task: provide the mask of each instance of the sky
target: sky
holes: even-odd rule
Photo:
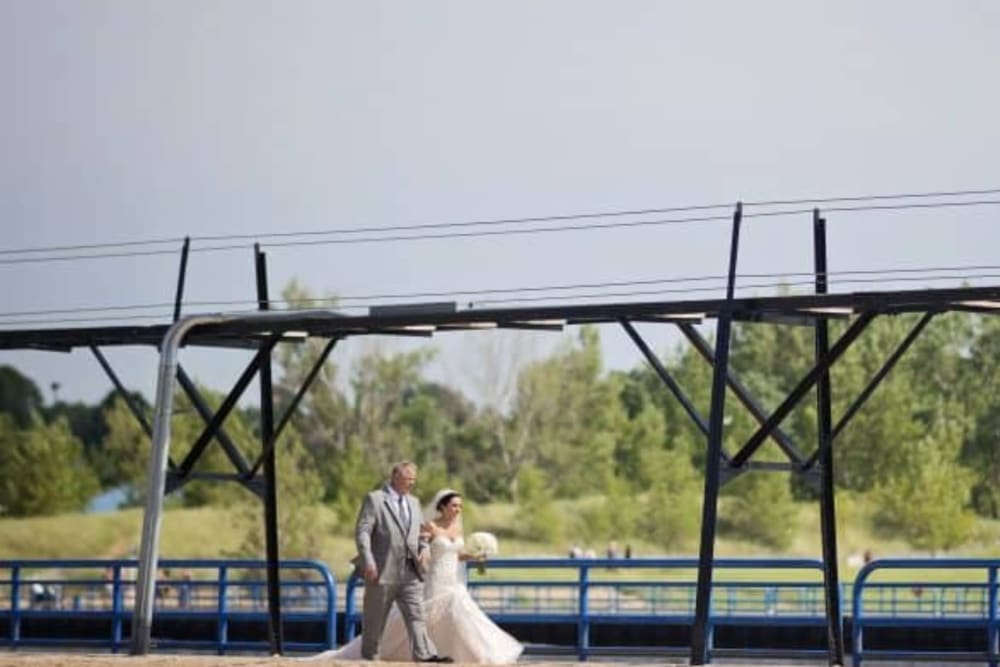
[[[194,236],[185,297],[190,302],[237,302],[254,298],[251,244],[256,237],[267,251],[272,297],[294,278],[318,295],[360,296],[435,293],[434,299],[485,305],[484,290],[718,276],[727,270],[730,229],[726,220],[388,242],[358,242],[367,234],[276,237],[268,234],[374,228],[778,200],[1000,188],[1000,4],[990,1],[682,2],[557,0],[363,2],[224,0],[0,0],[0,328],[85,325],[58,318],[154,315],[153,319],[103,319],[92,324],[167,322],[172,308],[54,314],[37,311],[171,303],[176,285],[181,237]],[[835,272],[1000,265],[997,205],[828,213],[830,269]],[[810,216],[749,217],[742,230],[739,272],[778,275],[811,269]],[[473,393],[484,383],[483,349],[495,345],[513,360],[544,354],[561,340],[554,334],[510,337],[468,332],[419,341],[440,350],[431,373]],[[12,364],[62,400],[98,401],[112,387],[89,353],[0,351],[0,364]],[[181,357],[189,373],[208,386],[226,390],[248,359],[246,352],[190,350]],[[108,350],[107,354],[126,383],[152,396],[157,359],[153,349]],[[151,240],[168,242],[117,250],[160,250],[165,254],[25,262],[84,251],[8,252],[15,250]],[[642,358],[619,329],[601,330],[608,367],[633,368]],[[369,338],[346,341],[333,354],[342,368],[371,347],[412,349],[416,342]],[[585,302],[637,299],[632,287],[540,293]],[[669,328],[641,327],[654,350],[677,344]],[[975,284],[1000,283],[999,269],[950,273]],[[569,220],[563,224],[684,218],[684,214]],[[237,304],[185,307],[185,313],[250,308]],[[747,281],[741,294],[758,293],[773,279]],[[928,279],[876,287],[917,287],[948,282]],[[678,299],[684,294],[662,292],[642,299]],[[719,285],[691,297],[721,297]],[[835,280],[834,289],[873,289]],[[965,199],[998,201],[1000,192]],[[710,211],[725,219],[731,208]]]

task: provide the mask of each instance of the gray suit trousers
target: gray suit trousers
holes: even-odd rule
[[[409,636],[412,656],[416,660],[423,660],[436,655],[436,649],[429,637],[426,628],[423,607],[423,582],[414,576],[401,583],[383,584],[374,584],[366,582],[363,615],[365,623],[362,636],[362,657],[369,660],[377,659],[385,625],[392,603],[396,603],[404,619]]]

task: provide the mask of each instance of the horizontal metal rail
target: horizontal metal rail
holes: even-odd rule
[[[528,644],[528,654],[562,653],[584,658],[600,655],[685,655],[689,647],[656,642],[656,646],[608,645],[605,633],[617,626],[689,628],[694,617],[697,559],[498,559],[487,562],[483,574],[476,563],[467,564],[468,588],[478,603],[496,622],[514,627],[553,623],[575,629],[571,645]],[[892,559],[872,561],[841,594],[851,602],[851,652],[855,666],[866,660],[922,660],[997,663],[1000,634],[997,605],[999,559]],[[0,560],[0,646],[82,647],[118,651],[126,647],[135,598],[136,560]],[[163,650],[267,651],[265,561],[223,560],[163,560],[155,596],[154,644]],[[826,625],[820,561],[809,559],[718,559],[711,601],[710,630],[754,627],[821,629]],[[360,627],[362,587],[353,577],[346,584],[346,595],[338,596],[334,578],[325,564],[315,561],[283,561],[282,596],[285,628],[310,626],[310,632],[294,633],[285,648],[297,652],[322,651],[337,645],[337,600],[343,604],[343,642],[351,639]],[[822,643],[792,649],[720,642],[709,632],[715,657],[772,658],[821,658],[826,652]],[[880,641],[880,633],[917,629],[982,637],[947,647],[914,646],[909,650],[888,650]],[[59,623],[89,622],[87,633],[39,634],[37,623]],[[168,631],[171,623],[203,622],[197,636],[188,631]],[[982,571],[982,580],[956,581],[953,570]]]
[[[859,572],[854,583],[852,613],[852,640],[851,653],[855,667],[859,667],[864,660],[932,660],[936,662],[981,662],[996,667],[1000,658],[1000,622],[997,617],[999,559],[879,559],[865,565]],[[944,626],[980,630],[982,640],[979,646],[936,650],[892,650],[864,648],[865,629],[898,627],[937,628]],[[934,580],[931,573],[978,569],[983,575],[982,582],[962,583]],[[893,581],[871,581],[887,571],[915,571],[921,571],[921,578],[907,582]]]
[[[137,560],[78,560],[0,560],[0,620],[6,620],[7,632],[0,636],[0,646],[73,647],[104,648],[116,652],[129,645],[128,632],[135,606]],[[230,638],[230,627],[233,622],[266,624],[266,561],[242,560],[167,559],[162,561],[154,600],[156,620],[161,626],[172,621],[202,621],[214,626],[211,639],[181,639],[169,636],[153,637],[157,648],[213,650],[220,654],[234,651],[265,650],[269,647],[262,631],[259,642]],[[336,582],[326,564],[309,560],[282,560],[282,597],[285,627],[316,622],[325,625],[324,642],[287,642],[289,650],[316,651],[334,647],[336,642]],[[108,629],[105,636],[67,637],[47,636],[23,632],[34,621],[75,620],[92,621]]]
[[[563,623],[576,625],[576,643],[571,647],[528,645],[526,653],[572,652],[582,661],[593,655],[644,652],[636,647],[599,646],[589,639],[593,625],[691,624],[694,617],[695,594],[693,577],[699,564],[696,558],[637,559],[495,559],[485,565],[486,570],[522,571],[509,578],[478,574],[479,563],[467,564],[468,588],[480,607],[498,623]],[[720,571],[768,571],[771,580],[717,581],[713,587],[711,627],[730,625],[784,625],[825,627],[822,593],[822,562],[814,559],[717,559],[714,566]],[[359,578],[349,578],[345,595],[345,641],[354,638],[361,623],[359,593],[364,588]],[[793,570],[815,573],[812,581],[773,578],[776,573],[788,576]],[[648,646],[646,652],[665,654],[686,652],[688,647]],[[655,578],[636,579],[637,570],[657,570]],[[818,646],[814,656],[826,650]]]

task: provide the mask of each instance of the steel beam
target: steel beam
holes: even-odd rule
[[[201,395],[195,384],[182,366],[178,365],[178,372],[177,377],[180,385],[207,426],[212,423],[214,414]],[[228,435],[220,422],[213,434],[223,449],[230,461],[240,474],[246,474],[249,469],[249,465],[237,446]]]
[[[751,437],[732,459],[732,465],[742,466],[756,451],[774,428],[786,417],[802,398],[815,384],[821,374],[829,369],[842,355],[871,322],[875,316],[875,312],[863,312],[841,336],[826,355],[816,363],[786,398]]]
[[[178,276],[178,280],[175,297],[173,316],[173,321],[176,322],[180,317],[186,277],[186,272],[190,246],[190,237],[186,236],[182,247],[180,264]]]
[[[263,344],[261,348],[248,365],[211,419],[179,466],[179,473],[182,477],[189,473],[211,440],[217,432],[219,427],[230,413],[259,369],[264,358],[268,356],[277,340],[277,336],[272,336],[272,338]]]
[[[829,369],[825,368],[820,374],[816,384],[818,444],[821,463],[820,498],[821,540],[822,544],[828,659],[830,665],[842,665],[844,656],[843,630],[840,598],[835,508],[834,469],[833,450],[831,446],[832,428],[831,387]],[[815,287],[816,294],[826,294],[828,290],[828,276],[825,220],[816,208],[813,213]],[[828,323],[824,318],[817,318],[814,327],[814,343],[816,365],[829,354],[829,342]]]
[[[714,557],[714,543],[717,525],[717,505],[719,488],[725,402],[725,384],[728,367],[729,347],[732,322],[731,308],[723,308],[719,314],[709,421],[708,450],[706,460],[700,547],[695,613],[692,634],[690,664],[702,665],[710,661],[709,646],[709,624]],[[731,307],[735,294],[735,285],[740,225],[742,217],[742,204],[737,204],[733,219],[727,290],[727,302]]]
[[[266,457],[270,455],[274,448],[277,440],[294,413],[298,405],[322,368],[338,339],[331,339],[324,348],[291,402],[286,408],[270,439],[265,441],[263,449],[245,476],[248,479],[253,479]]]
[[[764,424],[767,416],[764,410],[751,396],[751,392],[730,369],[726,375],[727,385],[759,424]],[[699,354],[709,363],[713,363],[714,353],[711,346],[690,323],[678,323],[678,327],[691,343]],[[804,459],[791,438],[779,428],[775,428],[769,435],[782,450],[791,462],[801,465]]]
[[[685,411],[707,438],[709,434],[709,426],[698,412],[693,404],[684,393],[680,386],[638,333],[632,324],[627,319],[623,318],[618,320],[623,328],[660,378],[681,405]]]
[[[927,312],[919,320],[896,349],[838,421],[831,434],[831,444],[846,426],[886,376],[915,341],[937,313],[933,312]]]
[[[268,637],[271,655],[283,654],[283,631],[280,588],[277,500],[276,455],[272,446],[266,453],[262,451],[264,482],[265,545],[266,551],[268,595]],[[262,450],[274,440],[273,399],[270,347],[261,347],[261,355],[265,355],[260,366],[260,417]],[[255,261],[258,307],[260,311],[269,311],[269,304],[266,256],[255,243]]]

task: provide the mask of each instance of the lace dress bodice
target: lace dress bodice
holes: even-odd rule
[[[459,555],[464,548],[464,540],[461,536],[455,539],[440,535],[430,541],[430,561],[425,586],[425,599],[430,599],[459,586],[463,586],[464,579],[460,576],[460,564]]]

